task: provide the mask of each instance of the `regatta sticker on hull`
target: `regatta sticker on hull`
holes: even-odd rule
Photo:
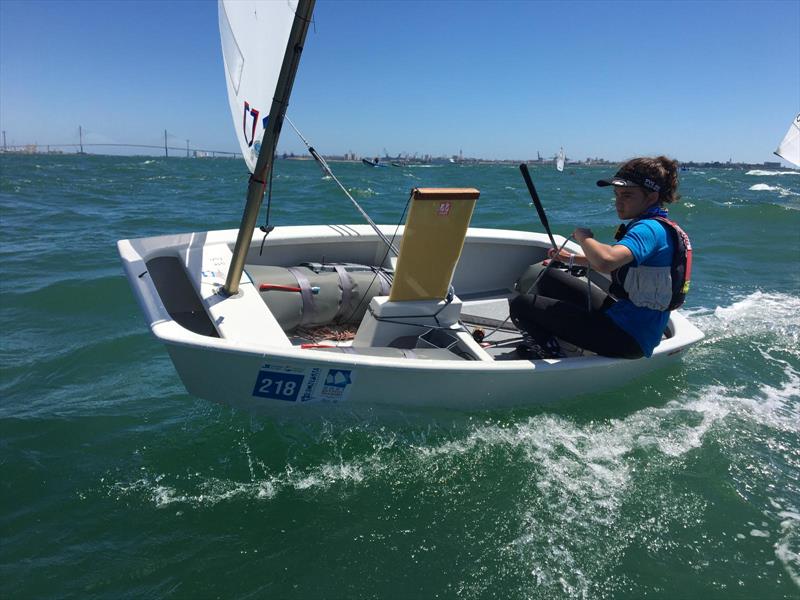
[[[317,401],[338,402],[346,399],[354,381],[355,372],[350,369],[328,369],[316,367],[304,369],[284,365],[264,364],[258,372],[252,395],[256,397],[289,402],[313,402]]]
[[[323,398],[333,400],[342,400],[352,383],[353,370],[329,369],[321,390],[321,394]]]

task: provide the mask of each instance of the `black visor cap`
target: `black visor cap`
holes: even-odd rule
[[[600,187],[612,186],[619,187],[642,187],[651,191],[660,192],[662,186],[657,182],[639,173],[628,171],[629,172],[618,171],[616,175],[610,179],[598,180],[595,184]]]

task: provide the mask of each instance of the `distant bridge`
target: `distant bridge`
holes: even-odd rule
[[[165,156],[169,156],[168,152],[173,151],[180,152],[182,156],[185,151],[187,157],[200,155],[214,157],[218,156],[240,157],[242,153],[196,148],[141,144],[117,143],[68,143],[64,144],[40,144],[6,145],[2,146],[2,151],[21,152],[37,153],[48,152],[54,148],[74,148],[77,154],[83,152],[83,148],[91,147],[144,148],[156,150],[164,150]]]

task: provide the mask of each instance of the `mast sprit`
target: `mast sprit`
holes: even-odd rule
[[[232,296],[238,292],[240,282],[247,253],[249,249],[265,190],[264,182],[268,181],[272,170],[277,143],[300,59],[306,35],[313,11],[315,0],[299,0],[284,53],[280,71],[265,127],[257,161],[248,185],[247,200],[227,276],[225,285],[222,291],[225,295]],[[224,4],[220,1],[221,25],[222,30],[224,10]],[[224,49],[225,33],[221,31]]]

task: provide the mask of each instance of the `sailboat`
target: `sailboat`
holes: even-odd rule
[[[785,136],[774,153],[778,156],[799,167],[800,167],[800,113],[793,119]]]
[[[565,156],[564,152],[563,147],[561,147],[556,160],[556,167],[559,172],[563,172],[564,168],[565,160]]]
[[[410,191],[408,216],[404,226],[375,224],[362,210],[366,223],[275,227],[266,238],[254,230],[315,1],[258,2],[219,0],[219,21],[230,105],[244,159],[251,172],[243,217],[239,229],[203,231],[121,240],[117,244],[126,276],[153,335],[163,342],[188,393],[250,411],[316,410],[322,406],[415,408],[432,407],[464,411],[549,403],[559,399],[613,387],[673,362],[704,335],[681,314],[673,312],[663,339],[650,359],[614,360],[564,345],[565,359],[523,359],[514,351],[521,335],[508,321],[508,301],[525,283],[530,266],[545,259],[551,241],[574,251],[579,248],[562,237],[518,231],[469,227],[480,191],[470,188],[419,188]],[[608,286],[608,278],[591,272],[592,285]]]
[[[362,163],[368,166],[373,167],[385,167],[390,166],[386,163],[381,162],[379,157],[376,157],[372,160],[367,159],[362,157]]]

